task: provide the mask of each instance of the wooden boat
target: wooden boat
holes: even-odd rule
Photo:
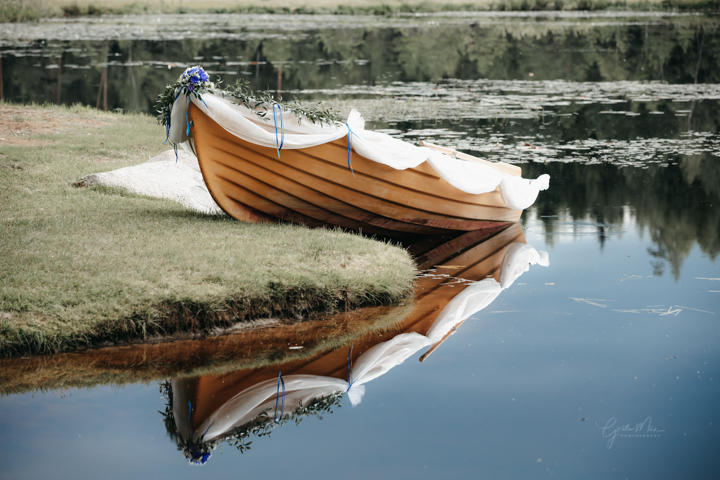
[[[443,179],[426,163],[407,170],[398,170],[370,160],[356,153],[352,154],[352,172],[348,167],[348,137],[313,147],[283,151],[279,159],[275,149],[250,143],[231,134],[192,103],[189,109],[194,149],[206,184],[212,197],[225,212],[236,219],[252,222],[284,221],[312,226],[331,225],[355,231],[394,236],[413,234],[436,234],[488,229],[496,230],[499,224],[505,225],[519,220],[522,211],[507,208],[499,190],[481,194],[469,194],[455,188]],[[501,163],[493,163],[430,144],[424,146],[441,150],[463,159],[487,163],[506,173],[518,176],[522,173],[519,167]]]

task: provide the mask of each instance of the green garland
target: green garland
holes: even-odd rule
[[[340,115],[332,109],[305,104],[294,101],[289,103],[277,102],[269,91],[254,91],[246,80],[240,79],[233,85],[226,88],[207,82],[201,83],[190,93],[195,95],[199,98],[206,92],[223,96],[230,99],[235,103],[246,107],[262,118],[266,117],[272,110],[273,105],[278,105],[285,111],[289,111],[296,115],[299,121],[307,120],[314,124],[338,125],[342,123]],[[171,109],[181,89],[187,88],[187,82],[182,78],[172,84],[167,85],[163,91],[156,99],[155,106],[158,123],[169,129]]]
[[[273,104],[279,105],[284,110],[293,112],[300,120],[305,119],[314,124],[327,124],[331,125],[343,122],[338,113],[329,108],[322,108],[308,104],[304,104],[294,101],[290,103],[276,102],[269,91],[256,91],[252,89],[247,81],[243,79],[238,79],[235,84],[224,90],[220,89],[218,90],[227,96],[232,97],[235,103],[245,106],[251,110],[255,111],[258,115],[264,118],[272,109]]]

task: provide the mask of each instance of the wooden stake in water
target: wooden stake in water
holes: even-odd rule
[[[109,110],[108,109],[107,90],[107,67],[106,65],[103,69],[103,80],[104,78],[103,87],[103,106],[105,111]]]
[[[100,106],[101,94],[103,99],[103,104],[104,110],[108,110],[107,97],[107,66],[104,66],[101,75],[100,82],[96,99],[96,108],[99,110]]]
[[[57,76],[56,99],[56,103],[60,105],[61,99],[61,90],[62,82],[61,84],[62,70],[62,54],[58,59],[58,71]]]
[[[282,100],[282,96],[281,92],[282,88],[282,66],[278,66],[277,85],[277,94],[276,92],[277,101],[281,101]]]

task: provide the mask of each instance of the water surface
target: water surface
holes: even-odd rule
[[[319,100],[343,112],[358,108],[372,127],[410,141],[423,140],[452,145],[485,158],[521,164],[526,176],[551,173],[551,184],[510,235],[444,244],[443,255],[421,256],[431,245],[413,248],[425,270],[415,302],[397,309],[377,309],[340,316],[325,324],[265,325],[221,339],[3,362],[0,377],[0,441],[3,478],[72,478],[292,476],[323,478],[463,478],[716,478],[720,470],[718,446],[720,269],[716,258],[720,249],[720,76],[717,20],[693,15],[621,14],[486,14],[393,17],[235,16],[124,17],[0,27],[4,97],[17,101],[81,102],[102,107],[102,79],[105,74],[108,109],[151,112],[153,96],[189,63],[201,63],[229,82],[241,76],[290,98]],[[423,362],[417,362],[435,343],[404,351],[408,358],[364,384],[364,396],[353,406],[342,387],[319,404],[308,401],[296,427],[293,421],[274,426],[277,373],[321,375],[346,384],[368,350],[407,334],[423,335],[454,299],[484,280],[502,281],[502,258],[513,243],[548,253],[549,265],[534,264],[474,313]],[[245,423],[210,442],[187,442],[213,411],[245,388],[270,381],[267,414],[251,428]],[[203,466],[189,465],[206,453],[212,454]]]

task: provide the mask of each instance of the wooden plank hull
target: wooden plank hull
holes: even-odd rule
[[[213,198],[226,213],[240,220],[254,222],[283,221],[314,226],[331,225],[355,231],[394,236],[423,234],[429,235],[478,230],[496,230],[499,225],[518,221],[522,211],[507,209],[498,190],[478,195],[463,193],[442,179],[427,164],[401,171],[372,161],[354,152],[352,156],[353,172],[347,166],[347,138],[305,149],[281,150],[279,159],[275,149],[256,145],[242,140],[228,132],[200,110],[191,105],[192,131],[194,145],[204,179]]]

